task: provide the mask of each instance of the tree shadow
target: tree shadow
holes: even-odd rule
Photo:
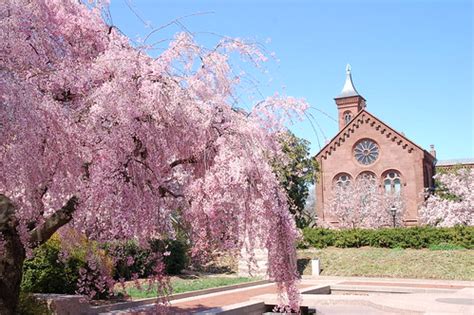
[[[154,315],[158,314],[163,315],[176,315],[193,314],[199,312],[201,312],[212,309],[208,306],[203,305],[199,304],[188,307],[171,306],[165,307],[162,306],[158,307],[155,305],[144,306],[133,310],[127,310],[124,314],[135,315]]]
[[[305,271],[308,267],[310,265],[311,259],[309,258],[301,258],[297,259],[297,269],[298,273],[300,276],[304,274],[305,273],[305,274],[309,273],[307,271],[305,272]]]

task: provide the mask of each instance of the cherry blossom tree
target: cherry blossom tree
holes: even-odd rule
[[[396,210],[396,224],[401,226],[404,210],[403,196],[401,192],[392,192],[388,193],[380,189],[375,179],[370,176],[361,176],[353,182],[347,182],[340,184],[335,183],[332,192],[332,196],[326,208],[326,213],[338,223],[333,227],[344,228],[377,228],[385,226],[391,226],[393,221],[393,217],[390,211],[391,206],[395,206]]]
[[[297,309],[299,301],[294,243],[298,235],[294,221],[288,210],[287,196],[280,186],[269,162],[283,156],[276,134],[284,131],[289,118],[302,115],[307,107],[305,101],[276,95],[265,99],[246,111],[236,110],[234,92],[242,79],[234,73],[230,55],[235,54],[257,65],[265,61],[265,56],[255,47],[241,40],[224,38],[211,50],[198,46],[188,32],[178,34],[165,51],[155,58],[148,56],[146,49],[133,47],[117,28],[104,22],[100,5],[85,5],[72,0],[9,0],[0,7],[0,39],[1,43],[0,79],[0,314],[13,314],[16,308],[23,261],[38,246],[46,241],[63,226],[73,228],[92,240],[103,241],[133,239],[144,241],[151,237],[168,238],[174,236],[173,220],[178,210],[181,224],[189,228],[193,255],[199,257],[215,248],[238,254],[246,236],[265,245],[269,254],[269,276],[276,281],[290,308]],[[158,257],[156,280],[163,281],[163,269]],[[88,264],[97,271],[96,262],[92,256]]]
[[[457,225],[474,225],[474,169],[468,169],[462,168],[452,173],[448,173],[440,174],[435,176],[439,184],[438,191],[434,194],[430,194],[419,211],[421,221],[426,224],[447,227]]]

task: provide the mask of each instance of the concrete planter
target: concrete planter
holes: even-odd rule
[[[311,265],[312,275],[315,276],[319,276],[321,271],[320,260],[317,258],[311,260]]]

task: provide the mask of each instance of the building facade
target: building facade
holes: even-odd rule
[[[405,226],[418,225],[418,209],[424,198],[422,193],[425,188],[430,188],[434,186],[433,178],[436,160],[434,148],[429,152],[420,147],[369,112],[366,108],[366,100],[355,89],[352,78],[349,64],[346,70],[346,80],[341,94],[335,98],[338,111],[339,132],[325,145],[315,157],[319,165],[319,171],[316,175],[316,210],[318,219],[333,225],[337,226],[337,219],[330,216],[325,209],[331,197],[333,185],[354,181],[357,177],[369,175],[375,179],[381,191],[392,192],[402,191],[403,202],[405,206],[403,221]]]

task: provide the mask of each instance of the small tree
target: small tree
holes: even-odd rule
[[[474,225],[474,169],[469,169],[461,168],[453,172],[445,173],[436,175],[435,178],[439,184],[434,194],[429,195],[427,199],[424,203],[419,212],[421,221],[426,224],[447,227],[457,225]]]
[[[309,141],[297,137],[290,131],[280,134],[279,139],[284,155],[284,159],[273,164],[273,167],[278,177],[283,188],[285,189],[289,199],[290,212],[294,215],[297,227],[304,228],[309,224],[308,215],[305,211],[306,200],[309,193],[309,186],[314,183],[314,175],[318,168],[316,160],[311,158],[309,148]]]
[[[386,226],[391,226],[393,218],[390,209],[394,205],[397,210],[396,216],[397,224],[401,225],[404,210],[403,195],[399,192],[388,193],[380,189],[376,182],[375,178],[368,176],[361,176],[353,182],[347,182],[344,184],[334,184],[332,192],[332,196],[326,208],[328,215],[338,221],[337,227],[344,228],[376,228]]]
[[[309,187],[308,197],[307,197],[305,206],[303,212],[303,220],[306,220],[305,221],[302,226],[309,227],[316,227],[318,222],[317,218],[316,205],[316,196],[314,184]]]

